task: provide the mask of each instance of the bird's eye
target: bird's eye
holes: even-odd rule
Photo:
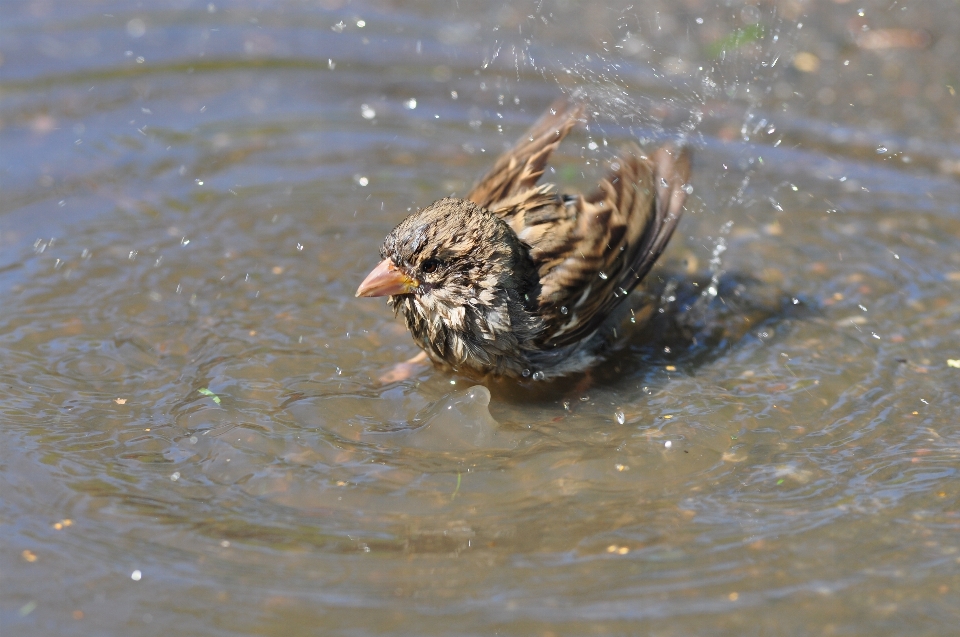
[[[431,258],[425,261],[421,267],[421,269],[423,272],[428,274],[433,273],[439,268],[440,264],[439,260]]]

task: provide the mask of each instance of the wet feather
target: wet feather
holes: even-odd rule
[[[582,106],[558,100],[462,199],[444,198],[408,216],[387,237],[380,252],[406,279],[417,284],[409,293],[392,295],[389,302],[403,318],[414,339],[435,363],[477,375],[558,376],[586,369],[602,356],[601,328],[649,271],[666,246],[680,218],[690,171],[689,151],[666,145],[647,156],[635,143],[623,146],[608,175],[587,195],[558,193],[552,184],[537,185],[552,152],[583,116]]]

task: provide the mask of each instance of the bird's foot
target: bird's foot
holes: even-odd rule
[[[427,356],[426,352],[421,351],[419,354],[403,362],[395,364],[378,378],[379,382],[386,384],[406,380],[413,376],[421,366],[425,367]]]

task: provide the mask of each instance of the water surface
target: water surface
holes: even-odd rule
[[[4,635],[178,634],[213,635],[952,634],[960,615],[960,190],[960,14],[955,3],[607,3],[281,2],[275,3],[52,3],[35,0],[0,7],[0,458]],[[575,90],[589,98],[595,119],[560,149],[551,178],[584,187],[623,142],[683,137],[696,147],[694,197],[650,288],[659,310],[648,324],[625,324],[627,346],[591,375],[556,383],[478,383],[425,367],[405,381],[383,385],[377,377],[418,350],[382,302],[353,297],[385,234],[412,208],[467,188],[555,97]]]

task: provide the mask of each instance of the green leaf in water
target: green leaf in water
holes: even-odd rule
[[[457,474],[457,479],[456,486],[454,491],[451,495],[451,501],[455,498],[459,491],[461,484],[461,474],[459,471]]]
[[[737,29],[733,32],[707,46],[707,52],[708,56],[714,59],[718,59],[726,51],[733,51],[745,44],[763,39],[764,31],[762,25],[756,24]]]
[[[776,484],[779,485],[783,484],[786,481],[782,478],[778,480]]]
[[[221,402],[221,398],[212,391],[207,388],[201,388],[197,391],[203,395],[211,397],[215,403],[219,405]]]

